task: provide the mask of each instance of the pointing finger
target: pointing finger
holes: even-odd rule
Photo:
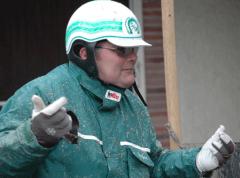
[[[221,124],[215,133],[218,134],[220,134],[224,132],[225,131],[225,127],[222,125]]]
[[[62,97],[58,99],[49,105],[40,112],[50,116],[54,114],[59,110],[66,104],[67,104],[67,99],[66,97]]]

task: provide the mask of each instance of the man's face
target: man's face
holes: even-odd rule
[[[110,84],[123,88],[128,88],[133,84],[135,79],[134,70],[134,66],[136,62],[137,58],[136,50],[131,49],[125,50],[120,48],[118,51],[118,47],[106,41],[103,42],[99,42],[96,46],[95,52],[96,56],[96,66],[97,64],[99,78],[103,81],[108,84]]]

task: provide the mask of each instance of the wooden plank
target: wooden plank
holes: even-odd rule
[[[178,88],[177,83],[176,59],[175,33],[174,18],[174,0],[161,0],[162,12],[162,18],[163,40],[164,62],[165,67],[165,71],[166,93],[167,105],[168,119],[170,124],[177,137],[180,138],[181,136],[180,122],[179,109]],[[171,137],[170,142],[170,147],[171,149],[175,149],[178,147],[176,143]]]

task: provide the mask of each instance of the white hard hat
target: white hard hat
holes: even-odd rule
[[[74,41],[78,40],[82,40],[88,42],[94,42],[106,39],[110,42],[118,46],[126,47],[147,46],[152,46],[148,43],[142,39],[142,34],[140,25],[138,20],[131,10],[122,4],[114,1],[106,0],[100,1],[91,1],[82,5],[74,12],[69,21],[67,27],[65,41],[66,39],[66,51],[68,55]]]

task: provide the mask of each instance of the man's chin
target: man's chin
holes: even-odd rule
[[[135,81],[136,80],[131,80],[133,81],[129,81],[129,82],[125,84],[123,88],[128,88],[132,87]]]

